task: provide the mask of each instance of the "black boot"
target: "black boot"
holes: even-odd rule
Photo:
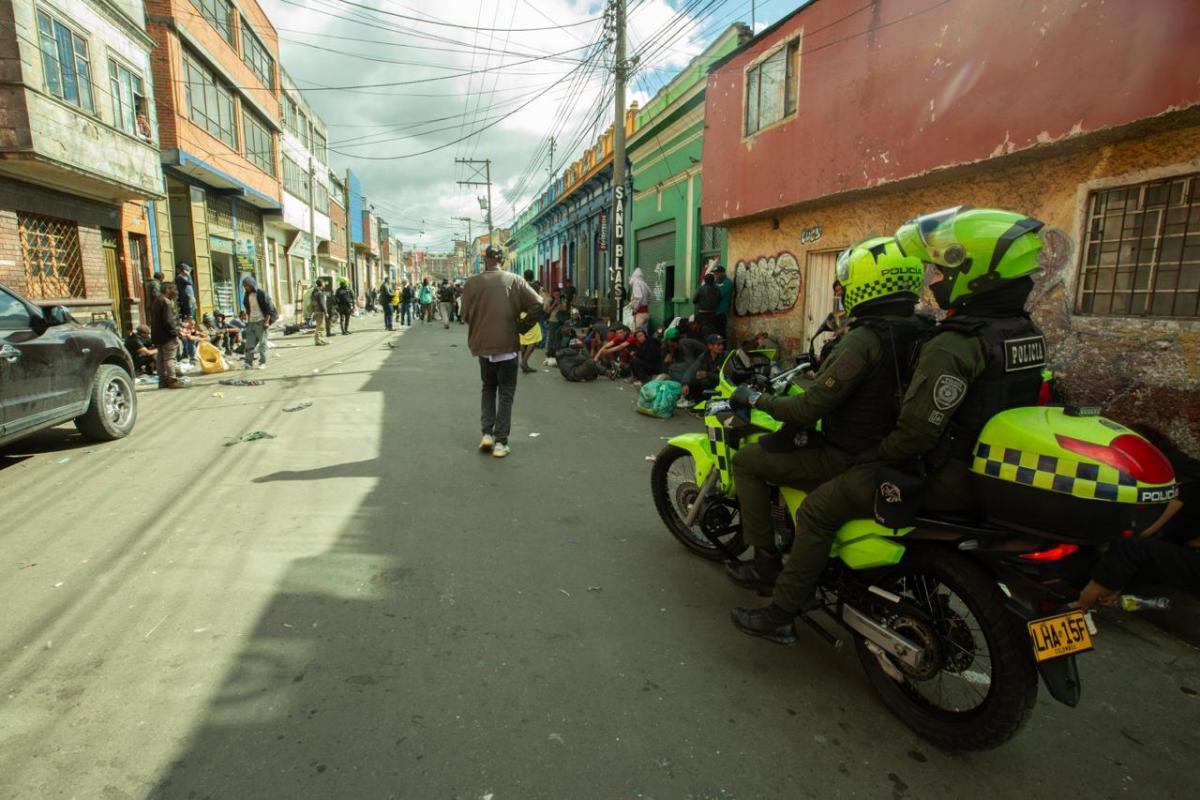
[[[749,635],[760,637],[779,644],[792,645],[797,643],[794,621],[796,615],[772,603],[762,608],[736,608],[731,611],[731,618],[736,628]]]
[[[770,596],[782,568],[782,560],[779,553],[766,547],[755,547],[752,560],[748,561],[726,561],[726,572],[734,583],[741,587],[755,590],[761,596],[766,597]]]

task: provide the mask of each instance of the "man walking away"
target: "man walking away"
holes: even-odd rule
[[[195,295],[194,286],[191,276],[191,266],[185,262],[181,262],[177,268],[177,273],[174,281],[177,291],[179,316],[185,318],[194,318],[195,308]]]
[[[442,317],[445,329],[449,329],[452,316],[452,311],[454,300],[454,294],[453,289],[448,279],[444,279],[438,290],[438,299],[441,307]]]
[[[156,349],[156,367],[159,378],[159,387],[166,389],[185,388],[185,384],[179,379],[176,366],[176,357],[180,344],[180,330],[178,314],[175,303],[175,299],[178,293],[177,284],[165,284],[151,311],[151,340]]]
[[[339,285],[335,295],[335,303],[339,317],[341,334],[346,335],[350,334],[350,319],[355,303],[355,298],[350,286],[349,279],[345,277],[338,277]]]
[[[401,302],[400,304],[401,324],[409,326],[412,324],[414,295],[412,286],[405,280],[400,291]]]
[[[326,334],[326,325],[330,307],[330,296],[326,293],[323,279],[318,279],[312,291],[312,300],[311,304],[314,314],[314,340],[316,346],[327,345]]]
[[[420,314],[423,324],[432,321],[433,299],[433,291],[428,278],[423,278],[418,294],[418,298],[420,309]]]
[[[480,449],[500,458],[509,455],[508,438],[517,379],[521,315],[527,315],[522,322],[530,326],[535,325],[542,315],[540,298],[521,277],[500,269],[504,256],[502,249],[490,244],[484,252],[485,271],[467,280],[462,300],[461,316],[469,326],[468,346],[479,362],[482,382],[481,424],[482,434]]]
[[[394,312],[393,301],[394,288],[390,278],[384,278],[378,290],[378,298],[384,312],[385,330],[392,331],[393,327]]]
[[[258,287],[254,278],[248,275],[243,278],[242,285],[243,291],[242,306],[247,315],[247,321],[244,333],[244,362],[247,369],[253,368],[255,352],[259,357],[259,369],[266,369],[268,344],[268,328],[277,317],[273,304],[268,294],[262,289]]]
[[[716,322],[717,328],[717,333],[723,336],[728,336],[728,317],[731,307],[734,286],[732,281],[727,278],[725,267],[718,263],[712,270],[715,280],[715,284],[720,293],[720,302],[717,308]]]

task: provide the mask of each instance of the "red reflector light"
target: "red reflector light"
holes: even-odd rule
[[[1063,543],[1049,549],[1019,555],[1021,559],[1040,562],[1047,562],[1060,560],[1077,552],[1079,548],[1076,544]]]
[[[1153,484],[1163,484],[1171,482],[1174,477],[1173,466],[1159,450],[1137,434],[1123,434],[1115,437],[1109,445],[1102,445],[1056,434],[1056,439],[1062,448],[1117,469],[1142,482]]]

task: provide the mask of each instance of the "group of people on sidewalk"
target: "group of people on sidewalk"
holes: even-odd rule
[[[312,315],[314,323],[314,341],[317,346],[329,345],[328,337],[332,336],[333,319],[338,318],[341,335],[351,334],[350,322],[357,304],[357,298],[350,286],[349,278],[339,277],[336,291],[332,288],[333,278],[318,278],[310,294],[307,311]]]

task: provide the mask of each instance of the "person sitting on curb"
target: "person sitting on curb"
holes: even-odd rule
[[[134,333],[127,337],[125,341],[125,346],[135,364],[135,370],[136,374],[155,375],[155,359],[157,351],[152,342],[150,328],[145,325],[139,325]]]

